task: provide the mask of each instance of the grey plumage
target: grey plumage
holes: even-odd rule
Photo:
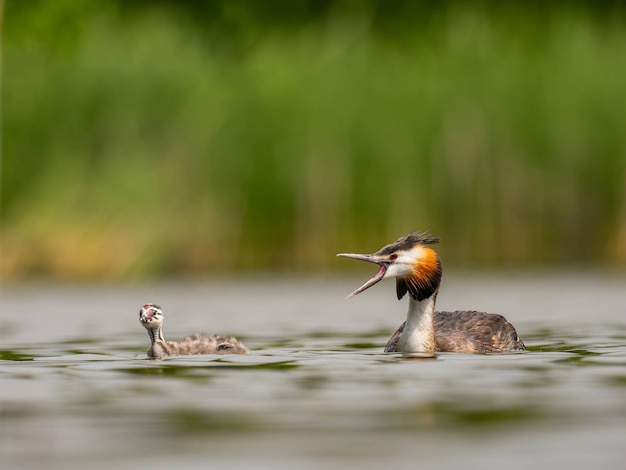
[[[234,337],[229,337],[218,335],[194,334],[177,342],[171,341],[163,341],[157,340],[153,342],[147,353],[149,357],[156,358],[162,358],[166,356],[187,355],[212,354],[248,354],[248,349]]]
[[[526,349],[524,343],[519,337],[514,327],[502,315],[492,314],[476,311],[456,311],[452,312],[436,311],[434,315],[434,329],[437,352],[489,353],[494,352],[520,351]],[[385,348],[385,352],[396,352],[397,344],[407,322],[403,322],[390,338]]]

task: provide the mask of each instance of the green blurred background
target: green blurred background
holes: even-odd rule
[[[226,273],[245,270],[278,270],[316,272],[340,268],[334,254],[339,251],[372,251],[409,231],[428,229],[443,239],[440,248],[446,266],[496,267],[626,265],[626,9],[621,2],[505,2],[285,0],[140,1],[136,0],[4,0],[2,47],[2,158],[0,162],[0,278],[121,279]]]

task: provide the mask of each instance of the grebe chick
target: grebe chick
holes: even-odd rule
[[[357,254],[343,253],[336,255],[375,263],[380,266],[377,274],[347,297],[350,298],[362,292],[383,279],[396,278],[396,292],[399,300],[409,293],[409,308],[406,320],[390,338],[385,348],[385,352],[419,352],[423,353],[444,352],[481,353],[518,351],[527,349],[513,326],[502,315],[473,311],[435,312],[435,304],[442,274],[442,267],[439,255],[429,246],[439,242],[439,238],[431,236],[428,232],[413,232],[384,247],[372,254]]]
[[[147,330],[152,343],[146,354],[151,358],[161,359],[166,356],[183,355],[214,354],[246,354],[250,351],[245,346],[235,338],[218,335],[195,334],[187,337],[178,342],[170,341],[165,341],[162,330],[162,326],[164,317],[161,307],[154,304],[146,304],[140,309],[139,316],[139,321]]]

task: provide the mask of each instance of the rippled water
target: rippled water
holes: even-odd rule
[[[503,313],[514,323],[530,350],[525,353],[498,355],[441,354],[434,358],[381,353],[387,338],[403,319],[407,304],[395,300],[394,285],[384,283],[349,301],[343,298],[365,279],[288,279],[269,276],[256,279],[100,287],[52,286],[4,287],[0,299],[0,468],[110,468],[210,468],[227,465],[233,468],[389,468],[400,464],[412,468],[624,468],[626,457],[626,281],[623,276],[598,274],[581,277],[550,273],[515,276],[464,276],[459,273],[446,277],[438,300],[441,309],[472,308]],[[157,361],[145,359],[149,339],[137,319],[140,305],[149,301],[162,304],[166,313],[165,334],[173,340],[196,331],[236,334],[254,351],[248,356],[190,356]]]

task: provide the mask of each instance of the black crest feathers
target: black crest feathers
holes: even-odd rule
[[[429,232],[412,232],[407,235],[400,238],[393,243],[385,246],[375,253],[377,255],[386,255],[401,250],[408,250],[418,245],[430,245],[439,243],[440,239],[441,238],[432,236]]]

